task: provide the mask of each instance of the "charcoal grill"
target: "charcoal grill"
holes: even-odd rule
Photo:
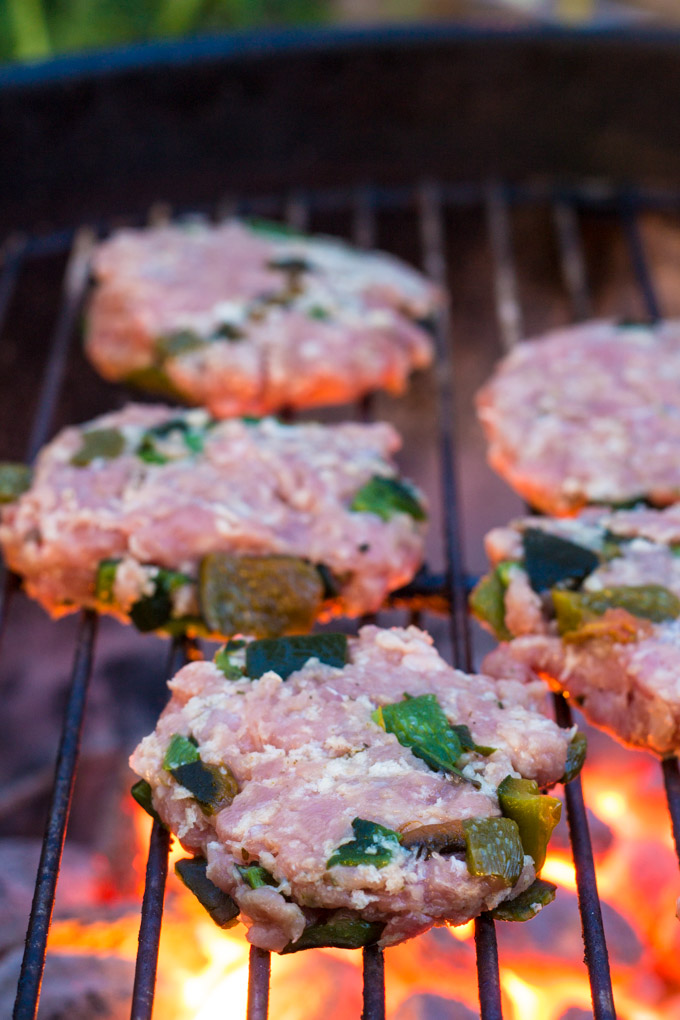
[[[435,631],[440,648],[462,669],[472,669],[477,635],[465,611],[471,575],[482,568],[481,534],[521,508],[482,465],[482,439],[470,422],[470,394],[487,374],[495,358],[524,333],[596,313],[660,317],[663,308],[642,231],[649,217],[680,225],[680,139],[674,122],[680,96],[680,37],[661,33],[506,31],[413,27],[394,30],[257,34],[148,47],[0,72],[0,138],[4,159],[0,174],[0,228],[6,238],[0,275],[0,331],[26,342],[2,387],[3,456],[32,458],[57,425],[84,419],[123,401],[123,391],[95,379],[73,343],[87,280],[91,240],[121,222],[136,223],[153,216],[190,212],[219,217],[233,211],[279,217],[297,226],[348,234],[358,245],[385,247],[412,260],[448,289],[449,303],[436,324],[437,367],[400,403],[377,395],[347,412],[398,419],[407,408],[421,431],[407,435],[407,472],[418,478],[422,459],[434,464],[433,537],[428,570],[395,601],[399,612]],[[80,619],[53,793],[14,1015],[16,1020],[36,1017],[46,944],[67,821],[97,634],[97,615],[84,611]],[[583,795],[579,779],[565,790],[594,1016],[599,1020],[616,1016]],[[151,836],[131,1013],[133,1020],[151,1017],[168,854],[168,834],[155,823]],[[493,920],[484,914],[474,924],[482,1020],[501,1018],[499,964]],[[364,1020],[385,1017],[382,950],[364,949]],[[247,1020],[268,1016],[269,956],[252,948]],[[680,778],[675,757],[661,763],[676,846],[680,846]],[[18,586],[6,576],[0,603],[0,630]],[[450,607],[446,626],[428,611],[433,599]],[[563,726],[572,722],[568,703],[555,697],[556,716]],[[165,674],[177,668],[186,650],[174,644]],[[470,480],[472,462],[482,474]]]

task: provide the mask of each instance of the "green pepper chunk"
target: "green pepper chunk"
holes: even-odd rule
[[[585,734],[578,730],[568,745],[564,776],[560,780],[561,783],[565,784],[570,782],[580,774],[587,755],[587,738]]]
[[[377,823],[357,817],[351,822],[355,838],[337,848],[328,860],[326,866],[330,868],[337,865],[354,866],[370,864],[378,868],[382,868],[391,862],[394,851],[400,846],[400,837],[396,832]]]
[[[560,636],[576,631],[584,624],[602,615],[609,609],[617,608],[625,610],[634,616],[657,623],[680,616],[680,599],[672,592],[663,586],[651,584],[638,586],[619,586],[606,588],[596,592],[573,592],[556,589],[551,592]]]
[[[152,819],[156,820],[160,825],[165,825],[153,806],[152,797],[152,789],[149,783],[144,780],[140,780],[131,787],[130,792],[133,798]]]
[[[192,583],[192,579],[182,573],[159,567],[153,579],[154,589],[153,594],[145,595],[132,605],[130,612],[130,619],[141,633],[146,633],[163,628],[171,622],[173,607],[172,595],[179,588],[188,583]]]
[[[533,590],[539,593],[567,581],[578,585],[599,566],[599,558],[593,551],[564,538],[536,528],[527,528],[523,533],[522,538],[524,553],[524,566]]]
[[[251,889],[256,889],[265,886],[277,886],[278,882],[268,871],[257,863],[255,863],[245,866],[236,865],[237,870]]]
[[[216,652],[213,661],[228,680],[239,680],[244,678],[244,669],[236,664],[232,663],[229,652],[226,645]]]
[[[372,717],[386,732],[393,733],[401,745],[410,748],[413,753],[435,771],[441,770],[463,776],[456,764],[463,751],[460,738],[451,726],[433,694],[426,694],[416,697],[406,696],[402,702],[382,706],[373,712]]]
[[[115,604],[114,592],[114,588],[117,569],[121,561],[120,559],[106,559],[101,561],[98,565],[95,583],[95,595],[97,600],[102,603],[109,604]]]
[[[505,641],[511,640],[512,635],[505,623],[505,594],[510,578],[510,568],[519,565],[512,561],[503,561],[490,572],[483,576],[475,586],[469,598],[470,611],[482,622],[487,623],[498,640]]]
[[[207,345],[207,341],[196,333],[188,329],[184,329],[163,335],[157,338],[155,345],[155,353],[161,363],[168,358],[175,357],[203,348]]]
[[[214,922],[223,929],[233,927],[237,920],[239,912],[239,907],[231,897],[212,882],[207,876],[207,861],[200,857],[182,859],[175,864],[175,872],[187,888],[191,891],[208,913]]]
[[[163,766],[176,780],[190,792],[206,814],[212,814],[217,810],[232,803],[239,790],[237,782],[228,765],[214,765],[205,763],[201,760],[195,738],[174,734],[164,756]]]
[[[186,401],[187,397],[173,382],[160,365],[150,365],[144,368],[137,369],[127,374],[123,381],[133,387],[137,387],[153,394],[181,401]]]
[[[466,841],[466,862],[470,875],[497,878],[506,886],[514,886],[523,870],[524,852],[517,823],[509,818],[470,818],[462,820]]]
[[[531,919],[545,906],[554,900],[557,886],[538,877],[530,887],[513,899],[502,902],[490,912],[494,919],[506,921],[521,922]]]
[[[355,495],[350,507],[351,511],[372,513],[387,521],[397,514],[402,513],[409,515],[417,521],[425,521],[427,516],[412,487],[405,482],[394,478],[382,476],[373,476]]]
[[[304,633],[311,629],[320,611],[324,595],[321,577],[313,565],[297,557],[276,555],[244,557],[222,552],[214,552],[205,556],[201,562],[199,580],[199,597],[203,617],[212,631],[223,635],[246,634],[261,638]]]
[[[246,675],[252,679],[257,679],[269,671],[275,671],[284,681],[293,673],[303,668],[310,659],[316,658],[322,663],[342,670],[348,660],[348,644],[346,634],[326,632],[321,634],[303,635],[273,639],[264,639],[251,642],[246,648]]]
[[[94,459],[114,459],[123,453],[125,448],[125,439],[122,433],[117,428],[100,428],[83,433],[81,440],[81,448],[73,454],[70,460],[71,466],[82,467],[89,465]]]
[[[308,236],[287,224],[258,217],[248,217],[243,219],[243,223],[251,233],[275,240],[283,238],[304,238]]]
[[[23,492],[27,491],[30,486],[32,478],[32,469],[25,464],[14,462],[0,462],[0,505],[15,501]]]
[[[473,751],[484,756],[488,756],[495,752],[496,748],[488,746],[475,744],[468,726],[464,724],[459,724],[450,727],[458,737],[460,741],[463,751]]]
[[[205,437],[204,431],[193,426],[180,417],[155,426],[145,431],[142,436],[135,452],[138,457],[146,463],[163,465],[192,453],[199,454],[203,451]],[[180,454],[164,452],[159,442],[171,436],[173,432],[179,433],[183,442],[184,449]]]
[[[341,909],[330,913],[326,918],[307,926],[297,941],[290,943],[281,951],[281,955],[292,953],[307,949],[326,947],[349,949],[356,949],[377,943],[385,927],[384,923],[367,921],[353,911]]]
[[[547,846],[551,835],[561,816],[561,802],[556,798],[540,794],[537,783],[533,780],[521,779],[506,776],[498,788],[499,803],[504,816],[517,822],[524,851],[533,858],[536,872],[540,871],[545,861]]]

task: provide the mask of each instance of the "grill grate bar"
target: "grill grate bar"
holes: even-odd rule
[[[94,241],[94,234],[88,229],[83,229],[76,234],[65,274],[62,299],[50,348],[50,354],[45,369],[38,404],[38,408],[31,431],[26,453],[26,460],[31,464],[48,437],[60,389],[63,382],[72,335],[87,284],[89,271],[89,257]]]
[[[48,931],[51,919],[79,752],[87,692],[91,675],[98,616],[87,609],[82,615],[76,643],[70,690],[58,754],[54,787],[42,849],[13,1016],[14,1020],[34,1020],[37,1012],[45,960]]]
[[[246,1020],[267,1020],[270,982],[271,957],[269,952],[251,945],[249,956],[249,969],[248,992]]]
[[[524,333],[512,247],[510,219],[504,189],[495,181],[488,185],[486,200],[487,227],[494,259],[494,287],[496,310],[500,326],[501,340],[506,352],[512,349],[520,340]]]
[[[563,198],[555,202],[553,209],[554,224],[557,237],[561,268],[565,286],[569,296],[573,317],[578,321],[587,320],[591,315],[591,304],[587,279],[587,273],[583,248],[581,243],[577,213],[572,202]]]
[[[636,280],[640,289],[646,312],[654,323],[662,318],[662,310],[640,230],[636,206],[630,201],[624,205],[622,213],[622,223]],[[661,761],[661,766],[677,857],[680,863],[680,777],[677,756]]]
[[[385,1020],[384,954],[383,950],[377,946],[364,947],[363,954],[363,1008],[360,1020]]]
[[[165,889],[168,870],[168,858],[170,843],[170,833],[154,819],[151,833],[139,932],[139,942],[131,1007],[131,1020],[150,1020],[152,1015]]]
[[[468,672],[472,671],[472,661],[469,620],[467,609],[466,584],[461,543],[462,532],[459,494],[455,465],[455,439],[454,435],[455,407],[452,371],[454,348],[450,319],[449,296],[446,290],[447,271],[445,227],[441,194],[437,184],[426,182],[419,188],[420,224],[425,272],[444,290],[446,298],[444,309],[437,318],[435,327],[440,467],[443,498],[448,590],[450,601],[450,622],[455,666]],[[489,914],[483,914],[476,922],[477,965],[481,1020],[502,1020],[498,966],[498,956],[494,923]]]

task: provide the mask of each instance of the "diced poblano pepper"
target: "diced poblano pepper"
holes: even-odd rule
[[[133,798],[145,811],[150,816],[160,824],[165,825],[153,806],[152,795],[152,789],[149,783],[144,780],[140,780],[131,787],[131,794]]]
[[[159,567],[153,579],[154,589],[153,594],[145,595],[132,605],[130,612],[130,619],[141,633],[146,633],[163,628],[171,621],[173,609],[172,593],[179,588],[192,582],[191,578],[182,573]]]
[[[97,601],[107,604],[112,604],[115,602],[114,593],[114,588],[117,569],[121,561],[120,559],[106,559],[99,562],[95,583],[95,593]]]
[[[236,865],[238,871],[246,883],[253,889],[260,888],[264,886],[275,886],[279,884],[268,871],[257,863],[245,865],[246,866]]]
[[[298,940],[287,945],[282,951],[282,955],[313,948],[330,947],[349,949],[359,948],[377,943],[385,927],[384,923],[367,921],[353,911],[343,909],[332,912],[329,917],[307,926]]]
[[[186,395],[174,384],[163,368],[157,365],[151,365],[135,370],[125,376],[124,381],[128,384],[154,394],[182,401],[187,399]]]
[[[255,680],[268,671],[275,671],[284,681],[293,673],[301,669],[311,659],[317,659],[322,663],[342,670],[348,660],[348,644],[346,635],[327,632],[322,634],[302,635],[273,639],[264,639],[251,642],[246,649],[246,676]]]
[[[217,925],[222,928],[230,928],[236,923],[239,912],[239,908],[233,899],[210,880],[207,876],[207,861],[203,858],[196,857],[180,860],[175,865],[175,872],[184,884],[196,897]]]
[[[411,486],[403,480],[382,476],[375,476],[356,493],[349,509],[356,512],[370,512],[387,521],[399,513],[404,513],[419,521],[425,521],[427,516],[424,509],[419,502],[415,492]]]
[[[217,810],[229,805],[239,791],[237,782],[230,768],[226,764],[216,765],[208,764],[201,761],[196,740],[192,737],[186,737],[180,734],[173,734],[164,758],[163,766],[176,780],[190,792],[206,814],[212,814]]]
[[[32,476],[32,469],[25,464],[13,462],[0,462],[0,505],[14,501],[30,487]]]
[[[391,862],[394,851],[400,846],[400,837],[396,832],[377,823],[356,817],[351,824],[354,834],[354,839],[338,847],[327,861],[328,868],[338,865],[351,866],[372,865],[378,868],[382,868]]]
[[[238,680],[243,678],[244,674],[244,669],[231,661],[230,654],[226,645],[216,651],[213,661],[228,680]]]
[[[536,528],[527,528],[523,533],[522,538],[524,553],[523,565],[534,591],[541,592],[567,581],[579,584],[599,566],[599,558],[593,551],[564,538]]]
[[[203,451],[205,437],[204,430],[192,426],[184,418],[175,418],[146,430],[143,434],[135,452],[138,457],[146,463],[162,465],[192,453],[197,455]],[[179,455],[174,452],[170,453],[163,449],[162,442],[170,437],[177,432],[183,444],[182,451]]]
[[[555,885],[537,877],[530,887],[513,899],[502,902],[491,911],[492,917],[497,920],[521,922],[531,919],[545,906],[554,900],[556,891]]]
[[[82,433],[80,449],[73,454],[70,460],[71,466],[82,467],[89,465],[94,459],[113,459],[121,455],[125,448],[125,439],[121,431],[115,428],[101,428]]]
[[[587,738],[585,734],[578,730],[568,745],[565,771],[560,781],[565,784],[573,780],[580,774],[587,755]]]
[[[487,757],[494,752],[496,748],[484,745],[479,745],[474,742],[468,726],[464,724],[458,724],[451,727],[458,737],[463,751],[473,751]]]
[[[310,630],[316,620],[324,598],[323,583],[319,574],[313,565],[302,559],[288,556],[237,556],[222,552],[213,552],[204,557],[200,566],[199,595],[202,615],[211,631],[226,636],[242,633],[261,638],[277,637],[281,635],[305,633]]]
[[[519,565],[512,561],[503,561],[490,572],[482,577],[473,590],[469,599],[470,610],[479,620],[488,624],[497,639],[503,641],[511,641],[512,635],[505,623],[505,592],[509,582],[510,568]]]
[[[540,794],[536,781],[507,776],[498,787],[499,803],[504,816],[513,819],[518,825],[524,851],[534,859],[536,872],[540,871],[545,861],[547,846],[551,835],[561,816],[561,802],[556,798]]]
[[[602,615],[609,609],[622,609],[636,617],[656,622],[677,618],[680,614],[680,599],[672,592],[663,586],[650,584],[639,586],[621,586],[605,588],[596,592],[573,592],[556,589],[551,592],[555,609],[559,635],[566,635],[579,630],[582,626]]]
[[[508,887],[516,883],[522,871],[524,856],[524,851],[517,824],[513,819],[501,817],[471,818],[462,820],[466,839],[466,861],[469,873],[476,876],[497,878]]]
[[[406,696],[402,702],[381,706],[373,712],[372,717],[386,731],[395,735],[400,744],[408,748],[435,771],[442,770],[462,776],[462,771],[455,766],[463,750],[460,738],[451,726],[433,694],[426,694],[415,697]]]
[[[207,340],[191,330],[185,329],[158,337],[155,346],[155,353],[161,361],[200,349],[207,345]]]

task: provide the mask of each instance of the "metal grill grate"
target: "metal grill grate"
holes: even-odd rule
[[[464,671],[473,668],[472,640],[466,604],[470,581],[465,568],[462,539],[464,508],[459,481],[458,412],[453,374],[461,346],[454,330],[456,269],[447,260],[447,216],[456,211],[481,217],[493,262],[490,299],[494,303],[501,346],[508,348],[525,332],[510,218],[515,209],[545,207],[550,213],[559,270],[572,318],[581,320],[592,311],[579,218],[584,211],[616,220],[625,240],[632,273],[647,314],[658,319],[661,310],[638,225],[640,210],[677,208],[677,196],[614,191],[590,186],[559,191],[546,187],[512,188],[496,183],[450,187],[425,181],[413,189],[383,190],[369,186],[349,194],[322,192],[266,198],[246,206],[228,197],[218,205],[217,215],[234,211],[283,216],[292,224],[304,228],[319,214],[345,215],[351,222],[351,236],[358,245],[369,248],[381,240],[378,230],[383,215],[407,215],[413,228],[412,249],[419,248],[422,266],[435,281],[455,288],[436,324],[435,413],[445,567],[444,575],[429,571],[403,594],[421,601],[434,596],[448,603],[452,659]],[[96,615],[86,611],[81,616],[52,799],[14,1014],[15,1020],[31,1020],[36,1016],[48,933],[77,762],[88,685],[92,669],[97,629]],[[12,238],[6,243],[0,283],[0,332],[24,267],[48,254],[70,251],[38,404],[27,445],[27,459],[32,461],[51,429],[87,279],[88,254],[94,234],[88,229],[42,238]],[[566,788],[566,800],[595,1020],[616,1017],[583,793],[579,779]],[[152,1014],[156,966],[168,856],[169,835],[155,822],[151,836],[131,1013],[132,1020],[148,1020]],[[481,1020],[496,1020],[502,1016],[498,953],[493,920],[484,914],[475,926]],[[385,1017],[384,963],[381,949],[364,949],[364,1020],[381,1020]],[[267,1018],[270,969],[269,953],[251,949],[247,1020]],[[680,775],[675,757],[661,764],[676,845],[680,852]],[[17,586],[13,577],[3,578],[0,605],[0,632]],[[167,673],[173,673],[187,651],[177,642],[171,647]],[[556,714],[561,725],[571,725],[570,706],[556,698]],[[370,399],[355,409],[360,418],[372,415]],[[421,619],[416,609],[410,618]]]

